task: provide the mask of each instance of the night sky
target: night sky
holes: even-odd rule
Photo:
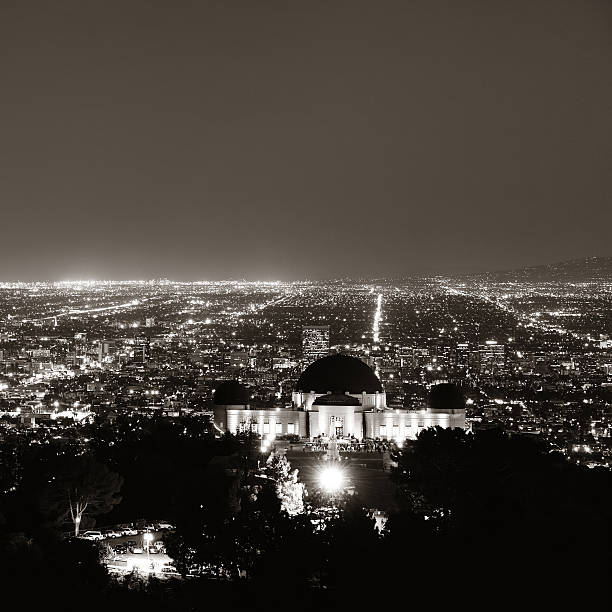
[[[228,278],[275,279],[381,276],[505,269],[592,255],[610,255],[612,217],[612,4],[609,0],[317,1],[66,1],[0,1],[0,280],[127,279],[161,277],[198,280]]]

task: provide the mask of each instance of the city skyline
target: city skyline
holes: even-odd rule
[[[612,257],[591,256],[562,261],[557,261],[519,268],[505,269],[489,269],[460,273],[416,272],[412,274],[379,277],[358,275],[352,276],[346,275],[335,277],[269,278],[250,278],[245,276],[200,278],[168,277],[153,276],[137,278],[122,277],[76,278],[46,278],[18,279],[0,278],[0,285],[65,284],[142,283],[250,283],[254,284],[287,283],[310,283],[334,281],[392,282],[397,281],[404,282],[410,279],[443,278],[471,278],[506,277],[517,276],[517,280],[525,280],[524,275],[539,275],[556,281],[563,277],[565,281],[578,280],[573,275],[590,282],[598,278],[609,278],[612,267]]]

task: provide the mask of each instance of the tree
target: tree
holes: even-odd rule
[[[178,530],[170,533],[165,536],[164,540],[166,548],[168,554],[174,562],[175,566],[180,574],[185,577],[190,566],[197,560],[194,548],[190,546],[188,540],[182,530]],[[201,540],[201,534],[196,534],[196,539]],[[194,539],[192,534],[192,540]]]
[[[122,500],[118,494],[124,481],[122,477],[92,457],[88,455],[71,459],[51,481],[44,495],[44,501],[48,510],[55,515],[58,521],[64,521],[69,516],[74,526],[74,535],[78,536],[84,515],[94,516],[108,512]]]
[[[572,595],[602,600],[605,587],[598,593],[593,584],[609,585],[610,568],[609,551],[602,542],[609,541],[611,480],[609,471],[575,466],[537,441],[525,436],[508,435],[500,431],[481,431],[471,434],[458,430],[433,428],[422,431],[415,443],[405,445],[394,474],[402,500],[400,513],[389,521],[390,538],[386,539],[392,557],[394,544],[406,537],[410,538],[411,548],[424,567],[432,567],[442,558],[449,567],[466,568],[479,576],[489,595],[494,596],[503,588],[508,577],[520,570],[525,575],[538,576],[531,594],[549,602],[552,594],[559,594],[563,600]],[[453,576],[454,587],[459,588],[468,575],[462,569]]]
[[[272,453],[267,462],[265,469],[266,474],[276,482],[276,493],[281,505],[281,510],[286,511],[291,517],[304,512],[304,505],[303,501],[305,490],[304,484],[298,481],[298,469],[292,471],[289,461],[283,456]]]

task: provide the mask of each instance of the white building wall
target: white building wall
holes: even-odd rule
[[[355,412],[355,406],[332,406],[318,405],[308,413],[310,429],[310,437],[315,437],[319,435],[326,435],[335,434],[336,420],[332,426],[331,418],[342,418],[343,436],[354,436],[359,439],[363,439],[362,412]]]
[[[352,394],[346,394],[357,399],[361,402],[361,407],[355,407],[356,411],[362,411],[375,408],[380,409],[386,408],[386,394],[384,391],[371,394],[366,393]],[[311,410],[314,402],[317,398],[327,394],[319,394],[312,392],[303,392],[293,391],[292,398],[293,403],[296,408],[301,408],[305,410]]]
[[[416,439],[419,433],[424,429],[437,426],[444,428],[465,428],[465,410],[432,410],[428,409],[419,411],[399,410],[387,410],[380,412],[369,412],[365,414],[366,420],[366,428],[365,437],[371,438],[394,439],[398,440],[409,439]]]
[[[228,418],[227,414],[229,410],[234,411],[248,410],[248,404],[246,405],[215,405],[213,410],[214,418],[214,422],[216,426],[220,429],[224,431],[229,431],[228,424]]]
[[[330,420],[331,416],[342,417],[343,435],[352,435],[359,439],[368,438],[399,439],[415,439],[424,428],[439,426],[445,428],[465,428],[465,410],[390,410],[360,412],[361,406],[333,406],[317,405],[308,412],[301,410],[250,410],[242,406],[215,406],[215,422],[219,428],[235,434],[248,427],[252,431],[261,435],[287,435],[292,433],[304,437],[315,437],[322,434],[328,435],[332,433]]]
[[[254,433],[261,435],[285,435],[294,434],[303,437],[307,436],[306,417],[305,412],[294,410],[246,410],[239,407],[228,406],[226,410],[227,420],[225,430],[235,434],[249,429]]]

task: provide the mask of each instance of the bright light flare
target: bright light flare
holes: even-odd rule
[[[344,475],[341,469],[335,466],[330,466],[322,469],[319,475],[319,481],[322,488],[326,491],[332,493],[337,491],[344,487],[345,479]]]

